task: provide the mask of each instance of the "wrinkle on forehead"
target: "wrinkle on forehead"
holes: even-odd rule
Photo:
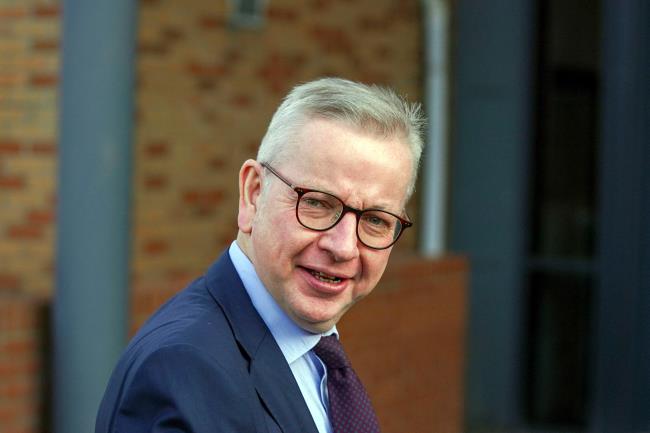
[[[372,206],[391,208],[402,205],[406,202],[406,193],[412,169],[409,148],[405,142],[396,137],[388,139],[378,137],[357,128],[349,128],[345,123],[324,119],[310,119],[285,147],[287,157],[277,162],[275,167],[293,183],[302,187],[317,189],[336,195],[345,201],[347,196],[350,200],[372,198]],[[403,189],[395,192],[394,188]]]

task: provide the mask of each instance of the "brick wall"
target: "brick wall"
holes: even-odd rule
[[[367,388],[377,412],[383,433],[461,433],[463,429],[463,398],[468,269],[466,260],[460,257],[445,257],[434,260],[404,254],[393,257],[382,280],[373,293],[345,315],[339,325],[342,340],[352,362]]]
[[[280,99],[293,84],[329,74],[393,86],[414,100],[420,100],[420,19],[417,0],[304,1],[276,0],[269,3],[264,24],[259,29],[235,30],[228,25],[227,2],[200,0],[177,2],[143,0],[140,12],[136,134],[135,140],[133,273],[135,287],[165,284],[170,279],[189,278],[203,270],[236,233],[237,173],[243,160],[253,156],[269,120]],[[30,293],[49,298],[52,294],[56,177],[56,106],[59,52],[60,9],[57,1],[33,0],[0,0],[0,291]],[[413,248],[415,231],[409,231],[398,248]],[[409,211],[417,214],[415,201]]]
[[[4,433],[33,433],[43,431],[47,406],[47,362],[46,317],[47,299],[51,297],[53,269],[56,159],[56,105],[58,74],[60,15],[58,1],[0,0],[0,431]]]
[[[59,7],[56,1],[19,0],[0,0],[0,292],[12,291],[47,296],[51,294],[52,287],[56,157],[56,110],[59,27]]]
[[[26,295],[0,294],[0,433],[33,433],[41,431],[46,407],[47,377],[43,372],[47,363],[46,353],[47,341],[45,337],[46,309],[45,302]]]

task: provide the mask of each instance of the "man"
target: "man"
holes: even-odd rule
[[[404,208],[413,190],[422,147],[421,132],[423,121],[419,106],[410,105],[389,90],[330,77],[295,87],[276,111],[255,160],[245,160],[239,175],[238,237],[226,253],[200,278],[161,307],[132,340],[112,376],[97,416],[96,433],[188,432],[199,433],[231,432],[338,433],[379,432],[377,422],[367,397],[339,347],[336,323],[350,307],[373,290],[385,269],[393,244],[410,224]]]

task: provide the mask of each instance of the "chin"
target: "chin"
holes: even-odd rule
[[[336,325],[341,315],[321,315],[317,316],[310,314],[306,314],[299,317],[298,324],[305,329],[311,332],[317,333],[321,333],[329,330]]]
[[[304,328],[310,332],[320,334],[326,332],[330,330],[335,326],[337,322],[336,321],[332,321],[330,322],[326,322],[310,323]]]

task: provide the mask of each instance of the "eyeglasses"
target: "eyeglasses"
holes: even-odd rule
[[[348,212],[354,213],[357,220],[356,234],[360,242],[370,248],[378,250],[389,248],[397,241],[404,230],[413,225],[410,221],[387,211],[379,209],[369,209],[361,210],[348,206],[340,199],[334,195],[316,190],[295,186],[279,174],[269,165],[265,163],[260,163],[264,167],[298,194],[296,205],[296,217],[299,223],[306,228],[316,231],[326,231],[337,225]]]

